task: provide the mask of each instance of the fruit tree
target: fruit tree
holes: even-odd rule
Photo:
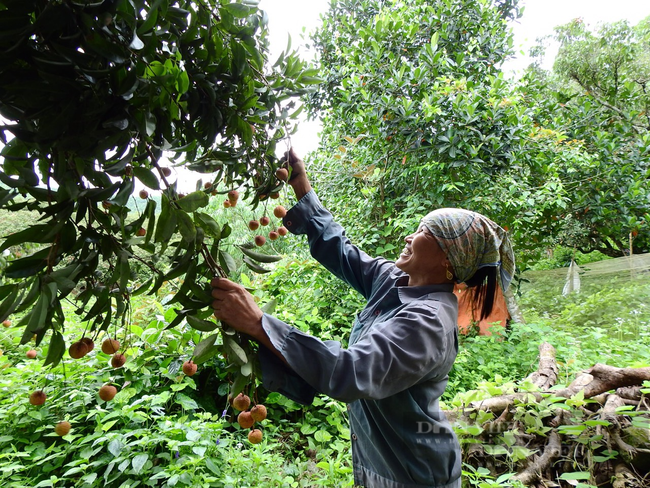
[[[7,264],[0,292],[0,322],[14,315],[14,325],[23,329],[22,342],[49,340],[46,364],[57,365],[65,351],[62,301],[74,295],[74,304],[92,334],[128,323],[130,299],[136,294],[155,293],[165,281],[181,278],[182,284],[172,300],[177,313],[171,327],[186,321],[201,332],[213,332],[219,325],[209,319],[209,278],[229,274],[234,259],[219,247],[231,230],[202,210],[214,196],[222,199],[238,193],[253,205],[285,183],[277,178],[276,145],[291,132],[296,99],[316,83],[315,72],[288,49],[271,67],[266,14],[257,8],[257,1],[199,0],[1,0],[0,5],[0,105],[1,125],[0,208],[11,211],[26,209],[38,212],[39,220],[0,241],[0,253],[16,244],[33,243],[33,252]],[[216,344],[216,332],[196,347],[193,362],[198,363],[226,346],[248,375],[247,357],[235,335],[226,335],[225,345]],[[180,170],[196,173],[197,190],[181,196],[172,177]],[[136,197],[147,200],[144,212],[131,218],[127,203]],[[259,253],[249,251],[247,258],[252,264]],[[145,278],[136,270],[144,268],[149,273]],[[160,194],[160,205],[150,194]]]

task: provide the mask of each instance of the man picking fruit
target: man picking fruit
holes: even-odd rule
[[[367,298],[367,304],[353,323],[348,348],[335,341],[322,341],[262,312],[252,297],[242,286],[225,279],[213,279],[214,314],[217,318],[259,342],[264,386],[308,405],[317,391],[348,404],[355,485],[370,488],[461,488],[461,454],[458,440],[438,405],[458,350],[457,327],[458,303],[453,291],[454,283],[465,283],[482,319],[490,314],[497,285],[507,289],[514,271],[514,255],[505,230],[480,214],[459,209],[437,209],[425,216],[416,231],[405,238],[405,247],[396,262],[370,257],[351,243],[312,189],[302,161],[290,150],[285,157],[291,168],[290,183],[299,202],[284,216],[284,225],[291,233],[307,235],[312,257]]]

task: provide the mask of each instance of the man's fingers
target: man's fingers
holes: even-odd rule
[[[214,277],[210,283],[213,289],[230,290],[237,288],[239,286],[235,283],[225,278]]]

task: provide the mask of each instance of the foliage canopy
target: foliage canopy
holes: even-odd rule
[[[638,129],[643,108],[641,67],[647,55],[644,24],[614,39],[599,36],[589,49],[600,54],[584,72],[603,72],[599,79],[608,79],[606,63],[598,62],[609,50],[619,52],[626,63],[620,74],[616,130],[606,129],[613,121],[586,91],[579,89],[563,75],[563,66],[575,59],[581,42],[577,35],[565,37],[554,75],[533,66],[522,79],[507,78],[503,73],[504,62],[512,55],[512,35],[508,23],[521,14],[517,2],[425,2],[418,0],[391,2],[368,0],[361,2],[335,1],[312,40],[319,53],[323,83],[309,98],[310,109],[323,118],[322,146],[315,163],[324,176],[316,184],[337,215],[342,215],[350,231],[359,235],[370,251],[393,256],[403,235],[411,230],[421,215],[439,206],[461,206],[484,213],[509,229],[519,251],[533,251],[560,243],[587,251],[600,250],[610,255],[621,255],[628,247],[632,233],[635,253],[648,248],[647,207],[648,142],[647,131]],[[380,232],[367,233],[368,221],[384,229]],[[601,112],[597,124],[591,119]],[[583,26],[582,36],[591,36]]]
[[[131,295],[156,292],[165,281],[181,277],[184,283],[174,298],[178,313],[173,327],[189,316],[197,327],[208,328],[203,320],[209,313],[209,277],[233,271],[233,258],[218,247],[231,231],[203,210],[212,196],[238,189],[253,205],[283,184],[275,178],[277,142],[291,132],[295,99],[315,83],[314,72],[292,52],[283,53],[272,67],[268,61],[267,18],[254,1],[116,0],[80,1],[6,0],[0,1],[0,114],[8,122],[0,128],[3,161],[0,170],[0,208],[38,211],[39,222],[3,240],[0,252],[25,241],[37,245],[34,253],[11,262],[3,272],[8,281],[0,286],[0,321],[15,313],[22,314],[23,343],[35,336],[38,344],[52,330],[50,353],[45,362],[57,364],[65,350],[62,332],[65,320],[60,303],[75,291],[78,310],[94,333],[128,321]],[[205,174],[207,186],[198,181],[196,191],[186,195],[179,194],[166,158],[177,167]],[[127,203],[139,186],[161,192],[160,210],[152,197],[139,217],[131,219]],[[148,269],[149,279],[136,272],[137,265]],[[201,351],[215,352],[214,342]]]

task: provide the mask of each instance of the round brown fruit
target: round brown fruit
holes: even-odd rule
[[[269,239],[273,241],[278,239],[279,235],[280,234],[276,231],[273,231],[269,232]]]
[[[230,201],[226,199],[223,204],[224,208],[230,208],[232,205]]]
[[[232,403],[232,404],[234,408],[240,411],[244,411],[248,409],[250,405],[250,398],[246,395],[242,393],[239,393],[234,399]]]
[[[87,345],[80,341],[78,341],[70,345],[68,352],[71,358],[75,359],[79,359],[84,357],[89,351]]]
[[[189,376],[193,376],[197,371],[197,365],[190,360],[185,362],[184,362],[182,366],[182,369],[185,375]]]
[[[7,328],[11,327],[12,323],[11,321],[7,319],[2,322],[2,325]]]
[[[258,444],[262,442],[263,435],[261,430],[257,429],[252,429],[248,434],[248,440],[253,444]]]
[[[264,216],[260,218],[260,223],[262,226],[266,226],[269,225],[270,221],[270,219],[268,216]]]
[[[42,405],[45,403],[47,396],[43,390],[38,390],[30,394],[29,400],[30,404],[35,405]]]
[[[228,199],[233,206],[235,205],[238,200],[239,196],[239,192],[236,190],[230,190],[227,195]]]
[[[256,235],[254,239],[255,244],[259,247],[263,246],[265,244],[266,240],[267,239],[263,236],[261,235]]]
[[[64,436],[68,434],[69,433],[71,428],[71,424],[67,421],[61,421],[56,424],[56,425],[54,429],[55,433],[60,436]]]
[[[211,182],[208,182],[204,183],[204,188],[206,189],[210,189],[213,185],[213,183]]]
[[[114,339],[106,338],[102,343],[102,351],[106,354],[111,354],[111,355],[118,351],[120,347],[120,342]]]
[[[35,359],[37,356],[37,351],[33,349],[31,349],[26,352],[26,357],[29,359]]]
[[[267,411],[266,407],[262,404],[256,404],[250,411],[252,417],[255,421],[260,422],[267,418]]]
[[[285,207],[281,205],[277,205],[279,206],[276,206],[273,212],[276,218],[283,218],[287,213],[287,211]]]
[[[143,190],[145,189],[141,190],[140,189],[139,196],[142,199],[147,199],[149,195],[147,190]]]
[[[125,355],[118,353],[114,355],[113,356],[111,360],[111,365],[115,368],[119,368],[125,365],[126,359]]]
[[[83,337],[80,341],[86,345],[88,349],[88,353],[94,350],[95,344],[93,340],[91,338],[87,337]]]
[[[162,174],[166,177],[172,176],[171,175],[171,169],[167,167],[163,167],[162,169],[161,167]]]
[[[288,230],[286,227],[282,226],[281,226],[279,227],[278,227],[277,231],[280,236],[286,236],[288,232]]]
[[[250,222],[249,220],[248,226],[250,230],[254,231],[258,229],[260,225],[259,221],[255,220],[251,220]]]
[[[285,168],[280,168],[276,170],[276,176],[279,180],[286,181],[288,178],[288,170]]]
[[[255,421],[252,417],[251,412],[249,411],[241,411],[237,417],[237,421],[240,426],[241,427],[245,429],[251,428],[254,425]]]
[[[270,194],[270,198],[274,199],[278,199],[280,197],[280,193],[278,192],[274,192]]]
[[[139,228],[136,233],[136,235],[141,237],[146,235],[146,229],[142,228]]]
[[[115,386],[111,385],[104,385],[98,390],[98,395],[102,400],[106,402],[110,401],[115,397],[117,393],[117,389]]]

